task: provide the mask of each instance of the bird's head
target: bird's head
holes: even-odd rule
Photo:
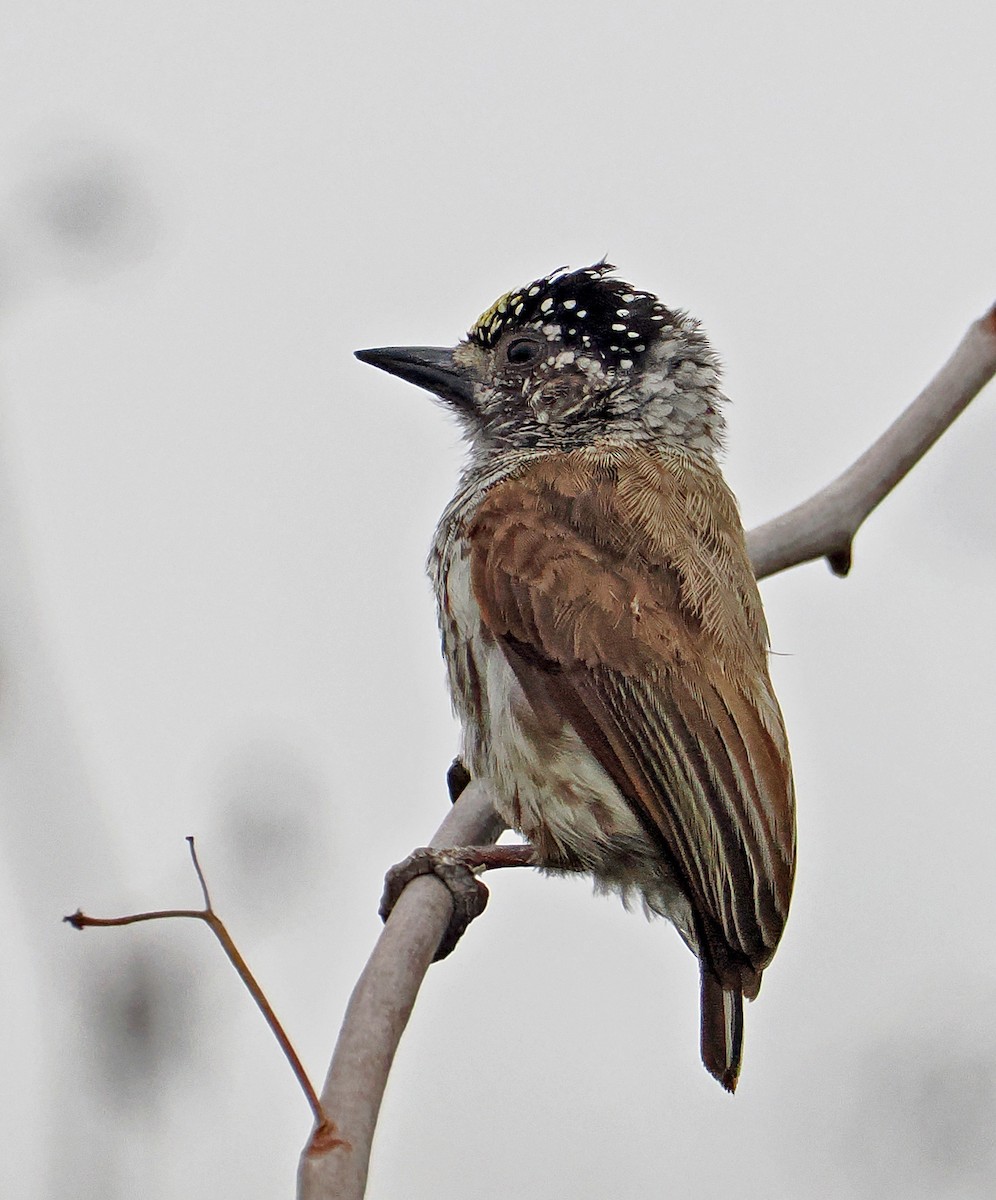
[[[358,351],[356,357],[433,392],[457,413],[476,452],[522,449],[570,449],[608,439],[614,442],[654,442],[714,453],[720,446],[724,426],[718,362],[696,320],[611,275],[614,268],[603,261],[586,269],[556,272],[500,297],[476,322],[455,349],[397,347]]]

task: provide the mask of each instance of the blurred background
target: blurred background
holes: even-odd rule
[[[78,906],[98,916],[200,902],[183,838],[195,833],[214,896],[315,1078],[322,1079],[348,995],[377,934],[382,871],[428,837],[448,808],[443,775],[456,747],[423,558],[462,459],[457,430],[426,396],[353,361],[354,347],[453,342],[499,293],[558,267],[610,257],[625,278],[700,316],[726,363],[731,423],[727,471],[751,526],[798,502],[846,466],[914,396],[996,294],[995,13],[990,3],[627,3],[383,4],[7,0],[0,26],[0,921],[0,1195],[45,1198],[288,1196],[311,1117],[271,1037],[205,928],[185,922],[76,935],[59,921]],[[743,1084],[731,1101],[698,1064],[696,965],[673,932],[594,897],[586,881],[494,876],[491,906],[454,957],[430,972],[391,1080],[372,1165],[370,1197],[722,1197],[987,1197],[996,1167],[996,958],[993,795],[996,396],[990,388],[866,525],[846,582],[814,563],[763,584],[799,786],[800,870],[789,932],[748,1019]]]

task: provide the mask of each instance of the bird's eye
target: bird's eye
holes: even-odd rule
[[[526,366],[537,362],[543,353],[544,347],[539,341],[529,338],[517,338],[510,341],[505,352],[506,359],[511,364],[517,366]]]

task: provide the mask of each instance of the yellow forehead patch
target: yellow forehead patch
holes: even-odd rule
[[[499,297],[478,319],[473,326],[472,334],[484,333],[494,320],[504,314],[508,307],[508,301],[513,293],[509,292]]]
[[[519,291],[509,291],[498,298],[477,320],[471,330],[471,336],[484,336],[495,331],[502,323],[505,313],[523,300]]]

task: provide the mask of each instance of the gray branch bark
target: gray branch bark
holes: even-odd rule
[[[972,324],[947,362],[894,423],[842,474],[802,504],[748,533],[748,547],[758,580],[816,558],[825,557],[835,574],[846,575],[850,569],[852,541],[862,523],[917,463],[996,373],[996,306]]]
[[[446,887],[432,876],[417,877],[403,892],[351,996],[322,1094],[322,1101],[343,1142],[324,1152],[305,1147],[299,1169],[299,1200],[362,1200],[365,1190],[372,1139],[389,1070],[424,977],[449,920],[452,904]],[[802,504],[748,533],[748,546],[758,579],[824,556],[836,574],[845,575],[850,569],[852,540],[864,520],[932,446],[996,372],[996,306],[971,325],[950,359],[900,417],[841,475]],[[429,843],[438,848],[492,843],[504,828],[482,784],[471,782]]]

